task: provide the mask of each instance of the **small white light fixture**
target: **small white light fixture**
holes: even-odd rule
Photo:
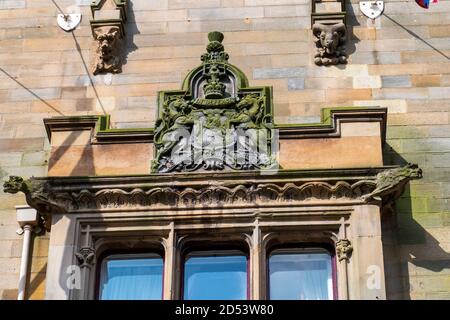
[[[81,13],[71,13],[69,14],[58,14],[57,18],[57,22],[60,27],[65,31],[68,32],[73,30],[80,24],[81,20]]]
[[[360,1],[360,9],[363,14],[367,17],[373,19],[380,17],[384,10],[384,1]]]

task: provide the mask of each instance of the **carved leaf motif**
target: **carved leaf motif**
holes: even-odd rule
[[[344,260],[348,261],[350,258],[353,251],[353,247],[349,239],[341,239],[336,242],[335,247],[336,245],[336,252],[339,261],[343,261]]]
[[[94,249],[90,247],[82,247],[79,251],[75,253],[75,255],[81,267],[91,267],[95,262],[95,249]]]

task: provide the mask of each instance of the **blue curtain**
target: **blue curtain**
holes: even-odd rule
[[[333,299],[331,259],[330,255],[323,253],[285,253],[281,254],[275,254],[270,257],[269,264],[270,286],[270,299],[277,300],[329,300]]]
[[[162,299],[163,271],[163,258],[134,258],[132,259],[113,259],[104,261],[101,277],[100,292],[100,300],[158,300]]]
[[[198,300],[202,299],[209,300],[243,300],[247,299],[247,258],[244,256],[209,256],[197,257],[193,256],[186,260],[184,271],[184,300]]]

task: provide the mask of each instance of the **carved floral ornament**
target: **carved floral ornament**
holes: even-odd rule
[[[88,267],[92,267],[95,263],[95,258],[96,254],[94,249],[90,247],[81,247],[78,252],[75,253],[75,257],[76,257],[79,263],[81,268]]]
[[[349,261],[350,258],[353,251],[353,247],[349,239],[340,239],[335,243],[336,253],[339,261]]]

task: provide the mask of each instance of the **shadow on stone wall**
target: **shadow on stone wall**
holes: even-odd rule
[[[356,27],[360,26],[360,24],[356,18],[355,13],[352,6],[351,7],[351,3],[347,3],[346,5],[347,17],[347,22],[348,37],[346,47],[346,51],[349,57],[349,59],[351,59],[351,55],[356,52],[356,44],[360,42],[360,40],[354,33],[354,27]]]
[[[127,64],[129,54],[137,50],[138,46],[134,42],[134,36],[141,33],[140,32],[137,25],[135,20],[135,16],[133,8],[133,1],[128,2],[127,22],[125,25],[125,32],[126,36],[125,39],[126,43],[123,50],[124,50],[122,60],[123,58],[123,65]]]
[[[448,60],[450,60],[450,56],[449,56],[434,46],[432,44],[421,37],[416,33],[406,27],[385,13],[382,15],[385,17],[393,23],[401,28],[416,39],[420,41],[442,56]]]
[[[411,195],[410,186],[408,183],[401,198],[397,200],[393,210],[384,210],[382,213],[382,236],[384,256],[384,260],[386,272],[386,287],[388,299],[412,299],[411,291],[418,291],[414,286],[421,286],[421,283],[412,281],[415,275],[410,273],[409,263],[417,267],[429,270],[434,273],[443,271],[445,269],[450,269],[450,254],[441,248],[439,241],[432,236],[425,228],[414,219],[413,206],[414,197]],[[395,151],[387,142],[384,149],[384,161],[385,165],[405,165],[409,162]],[[427,173],[425,167],[424,178]],[[418,163],[419,167],[425,165]]]
[[[71,152],[72,156],[76,156],[79,161],[73,161],[77,164],[70,170],[68,168],[67,175],[70,176],[94,176],[96,172],[95,171],[94,157],[93,150],[93,146],[89,143],[83,146],[81,145],[73,145],[78,137],[82,131],[72,131],[66,138],[63,143],[54,150],[51,155],[48,164],[49,172],[53,167],[62,157],[66,152]]]
[[[47,263],[43,264],[41,268],[37,272],[33,272],[33,263],[36,262],[36,258],[40,257],[39,252],[35,253],[37,247],[35,244],[37,240],[36,237],[32,237],[32,240],[30,246],[31,249],[30,256],[33,257],[29,266],[27,284],[26,299],[37,300],[37,299],[41,300],[45,298],[44,294],[44,290],[41,289],[45,286]],[[46,235],[44,229],[40,234],[36,235],[37,237]],[[48,241],[47,244],[47,250],[45,250],[48,254]]]
[[[98,102],[98,104],[102,110],[103,114],[106,115],[106,111],[100,98],[95,85],[94,81],[92,77],[87,63],[82,53],[82,50],[80,45],[75,34],[75,30],[74,29],[71,33],[72,36],[75,44],[76,49],[79,55],[84,68],[87,76],[92,87],[95,95]]]

